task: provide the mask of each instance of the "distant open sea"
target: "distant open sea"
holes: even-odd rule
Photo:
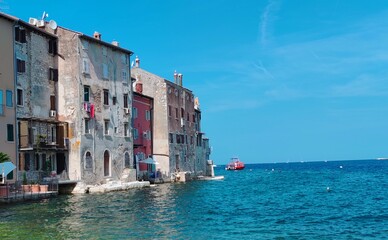
[[[361,161],[341,161],[267,164],[248,164],[243,171],[225,171],[224,166],[216,167],[216,175],[224,175],[226,179],[219,181],[199,181],[177,184],[165,184],[143,189],[94,195],[64,195],[48,200],[0,206],[0,239],[388,239],[388,161],[363,160]]]

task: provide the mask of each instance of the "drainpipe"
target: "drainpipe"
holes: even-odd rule
[[[133,132],[134,126],[134,122],[132,110],[133,108],[133,98],[134,100],[133,93],[133,84],[136,80],[136,79],[131,77],[130,86],[130,95],[128,96],[131,96],[131,103],[129,107],[131,107],[131,133],[133,133]],[[139,167],[136,158],[134,154],[134,143],[133,134],[132,135],[132,150],[131,157],[133,158],[132,161],[133,162],[134,162],[136,181],[138,178],[138,169]],[[130,69],[129,67],[129,76],[131,76]],[[131,53],[130,57],[132,55]]]
[[[18,153],[19,139],[19,134],[17,122],[17,109],[16,104],[17,104],[16,100],[17,86],[17,73],[15,45],[15,28],[17,24],[16,20],[13,25],[12,34],[12,45],[14,57],[13,59],[14,85],[14,108],[13,106],[14,110],[15,118],[14,116],[15,136],[14,138],[15,142],[15,154],[16,160],[15,158],[16,168],[16,181],[20,180],[18,176],[19,172],[19,157]]]

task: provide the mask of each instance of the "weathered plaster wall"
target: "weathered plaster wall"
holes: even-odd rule
[[[160,168],[161,172],[166,176],[170,176],[170,158],[168,136],[168,111],[167,104],[166,83],[164,79],[158,76],[148,72],[140,68],[135,67],[131,69],[131,76],[139,81],[141,81],[143,85],[143,94],[150,97],[154,98],[154,111],[153,134],[153,157],[159,164],[156,168]]]
[[[50,95],[56,95],[56,90],[55,86],[56,82],[49,80],[49,68],[57,68],[58,64],[55,56],[49,53],[49,38],[41,34],[26,30],[26,43],[15,43],[15,54],[17,58],[25,61],[25,73],[17,73],[17,88],[23,90],[24,97],[23,106],[17,106],[17,117],[24,117],[49,118],[50,106]]]
[[[69,137],[69,167],[68,165],[69,177],[72,180],[81,180],[81,159],[80,146],[81,142],[80,121],[76,121],[82,113],[80,108],[81,102],[82,92],[80,84],[80,60],[78,48],[78,34],[59,28],[57,30],[57,35],[59,40],[58,45],[58,52],[60,55],[58,62],[59,77],[58,86],[58,109],[57,113],[59,121],[65,121],[69,123],[69,127],[68,131]]]
[[[195,126],[193,121],[194,111],[194,97],[191,91],[179,85],[168,82],[168,88],[167,92],[168,104],[171,108],[172,113],[169,117],[169,127],[168,131],[173,134],[174,143],[170,143],[170,171],[175,171],[178,165],[180,171],[185,171],[196,172],[195,151],[195,144],[194,140],[195,134]],[[179,143],[177,141],[177,135],[183,135],[184,141]],[[182,109],[183,111],[183,117],[182,114]]]
[[[128,94],[128,106],[132,106],[132,97],[130,80],[129,57],[127,53],[121,52],[82,37],[73,32],[59,28],[60,40],[60,46],[65,58],[60,64],[61,82],[65,87],[61,94],[67,95],[74,94],[72,99],[60,103],[62,109],[61,116],[69,121],[73,130],[73,135],[71,139],[72,147],[70,161],[72,169],[77,172],[77,177],[88,183],[99,183],[109,179],[119,179],[124,168],[124,154],[128,152],[132,162],[133,159],[132,131],[130,127],[128,137],[124,137],[124,122],[131,126],[131,114],[124,114],[124,94]],[[84,108],[84,86],[90,86],[90,98],[89,103],[95,107],[95,114],[94,118]],[[104,154],[107,150],[109,154],[109,174],[104,176]],[[91,153],[93,163],[91,168],[86,168],[85,157],[87,152]],[[104,105],[103,100],[104,89],[109,90],[109,105]],[[83,61],[88,61],[89,73],[83,73]],[[104,123],[109,120],[109,134],[104,134]],[[109,74],[105,78],[103,74],[103,64],[107,65]],[[89,119],[89,132],[85,132],[85,118]],[[127,80],[122,80],[122,70],[127,71]],[[113,97],[118,101],[113,105]]]

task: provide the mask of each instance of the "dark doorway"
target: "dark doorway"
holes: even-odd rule
[[[107,149],[104,153],[104,176],[109,176],[109,172],[110,158],[108,150]]]

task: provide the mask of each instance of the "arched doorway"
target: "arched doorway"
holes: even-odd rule
[[[104,153],[104,176],[109,176],[110,174],[110,157],[109,152],[107,149]]]
[[[88,150],[85,155],[85,169],[92,169],[93,167],[93,159],[90,152]]]
[[[124,162],[125,168],[130,168],[131,167],[130,164],[130,157],[128,152],[125,152],[125,157]]]

